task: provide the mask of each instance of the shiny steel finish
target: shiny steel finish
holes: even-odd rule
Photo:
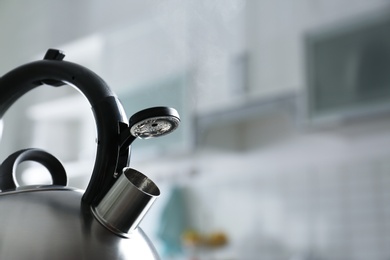
[[[147,177],[141,173],[131,168],[125,168],[121,175],[96,208],[92,208],[92,210],[98,220],[111,231],[119,235],[127,237],[137,228],[140,222],[146,214],[149,209],[160,194],[158,187]]]
[[[161,116],[149,118],[137,123],[130,128],[130,132],[132,135],[141,139],[147,139],[164,135],[170,133],[177,128],[180,122],[179,118],[171,116]]]
[[[103,226],[94,218],[89,205],[81,203],[82,192],[66,188],[51,186],[42,186],[0,193],[0,235],[0,259],[37,259],[41,260],[52,259],[132,259],[152,260],[159,258],[153,246],[139,227],[128,238],[124,238],[114,234]]]
[[[3,129],[3,121],[4,120],[0,119],[0,140],[1,140]]]

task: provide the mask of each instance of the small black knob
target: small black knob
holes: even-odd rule
[[[48,50],[45,55],[44,58],[46,60],[57,60],[62,61],[65,56],[62,51],[55,49],[48,49]]]

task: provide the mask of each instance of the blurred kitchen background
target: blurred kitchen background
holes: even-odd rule
[[[22,64],[42,58],[48,47],[64,50],[66,60],[78,63],[96,72],[110,85],[120,98],[129,117],[140,109],[161,105],[175,107],[181,115],[182,123],[179,130],[168,136],[156,139],[138,140],[133,145],[131,166],[146,174],[158,184],[163,193],[141,225],[156,246],[163,259],[234,260],[260,259],[269,260],[390,260],[390,0],[175,0],[111,1],[95,0],[75,1],[44,0],[28,1],[1,0],[0,5],[0,75]],[[6,113],[0,152],[1,161],[18,149],[33,147],[46,149],[63,161],[70,178],[70,185],[84,189],[88,183],[95,156],[95,123],[88,103],[74,88],[42,86],[25,95]],[[20,185],[51,182],[41,165],[29,164],[20,167],[18,178]]]

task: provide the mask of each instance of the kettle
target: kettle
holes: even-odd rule
[[[0,78],[0,119],[11,105],[20,97],[30,90],[43,84],[55,87],[70,85],[78,89],[88,100],[92,108],[97,128],[97,149],[95,162],[91,178],[85,192],[68,186],[66,171],[58,159],[44,150],[35,148],[24,149],[11,154],[0,166],[0,259],[139,259],[146,260],[159,258],[154,246],[138,225],[160,193],[155,183],[142,173],[129,167],[131,143],[137,138],[144,139],[168,134],[177,128],[180,122],[179,114],[175,109],[167,107],[153,107],[137,112],[128,121],[121,103],[105,82],[96,74],[83,66],[63,60],[65,55],[59,50],[49,49],[42,60],[29,63],[12,70]],[[15,180],[15,172],[17,165],[25,161],[36,161],[48,169],[52,179],[52,185],[38,185],[18,186]]]

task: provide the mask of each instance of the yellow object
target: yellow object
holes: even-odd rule
[[[210,247],[219,247],[223,246],[228,243],[227,242],[228,240],[226,234],[222,232],[216,232],[208,235],[205,241],[206,242],[205,244]]]
[[[202,237],[197,231],[193,230],[188,230],[184,232],[182,236],[183,243],[187,246],[197,246],[201,245],[203,241]]]
[[[207,234],[201,234],[198,232],[194,230],[188,230],[183,233],[182,238],[183,243],[185,246],[198,247],[202,246],[207,247],[214,248],[224,246],[228,241],[226,234],[222,232],[215,232]]]

